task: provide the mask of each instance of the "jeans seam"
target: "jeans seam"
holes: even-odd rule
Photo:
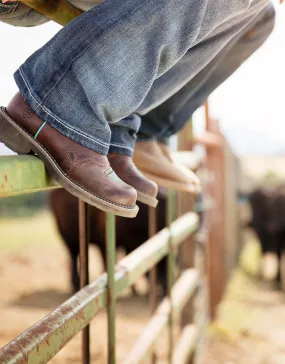
[[[60,120],[44,106],[39,103],[35,98],[32,93],[28,83],[27,82],[21,69],[21,67],[20,66],[19,70],[22,78],[26,86],[29,93],[32,98],[36,103],[38,105],[35,110],[38,110],[39,107],[59,123],[76,134],[88,139],[93,142],[95,142],[100,145],[106,148],[110,147],[109,146],[109,144],[105,144],[100,141],[96,139],[91,138],[88,136],[84,134],[79,132],[73,128],[69,126],[68,126],[63,122]]]

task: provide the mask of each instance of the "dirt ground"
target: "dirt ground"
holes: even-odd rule
[[[208,339],[208,345],[205,360],[203,364],[285,364],[285,295],[275,283],[270,283],[262,282],[258,277],[260,259],[258,259],[260,255],[259,246],[253,235],[250,232],[247,236],[247,242],[241,255],[240,264],[240,268],[236,269],[228,286],[227,292],[220,307],[217,321],[212,324],[209,330]]]
[[[56,232],[52,218],[46,213],[27,220],[1,220],[0,225],[1,246],[0,253],[0,348],[33,324],[64,301],[69,297],[68,261],[66,252]],[[285,304],[284,295],[271,287],[263,285],[239,270],[235,273],[226,297],[220,309],[219,320],[210,327],[208,335],[208,344],[204,364],[285,364]],[[119,300],[117,307],[117,353],[118,363],[122,362],[124,357],[136,340],[149,318],[149,310],[146,297],[132,297],[127,295]],[[93,321],[91,326],[92,348],[92,363],[106,363],[106,317],[103,311]],[[80,335],[78,335],[50,362],[54,364],[64,364],[81,363]],[[102,271],[102,263],[96,251],[91,252],[92,279]],[[166,354],[161,343],[160,348],[160,363],[165,363]]]

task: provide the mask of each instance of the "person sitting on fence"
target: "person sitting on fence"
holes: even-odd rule
[[[136,196],[134,189],[126,184],[122,180],[152,198],[156,193],[154,186],[150,192],[149,185],[134,168],[131,161],[137,133],[143,118],[139,140],[145,139],[154,141],[137,143],[136,158],[139,168],[153,177],[162,175],[164,179],[177,181],[198,189],[198,180],[173,164],[167,156],[167,149],[156,142],[176,132],[185,123],[185,118],[172,120],[173,111],[179,115],[183,107],[172,102],[178,97],[185,102],[192,100],[191,106],[186,107],[189,116],[203,99],[239,65],[231,66],[233,70],[217,78],[214,72],[246,32],[256,23],[270,3],[270,0],[228,0],[224,3],[211,0],[151,0],[147,1],[135,0],[106,0],[65,27],[43,47],[32,55],[16,72],[14,76],[20,91],[6,109],[2,108],[1,129],[1,140],[16,151],[24,153],[33,150],[42,158],[50,172],[63,187],[84,200],[102,209],[126,216],[134,216],[136,212],[135,202]],[[12,1],[1,5],[6,8],[2,20],[19,25],[33,25],[28,21],[45,22],[44,18],[22,5],[18,7]],[[89,3],[85,11],[99,2],[74,0],[76,6]],[[166,105],[174,106],[166,109],[172,111],[164,117]],[[120,178],[108,167],[110,163]],[[162,111],[158,119],[153,116]],[[189,98],[184,96],[190,90]],[[17,16],[18,9],[21,15]]]

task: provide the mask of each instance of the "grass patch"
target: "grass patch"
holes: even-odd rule
[[[229,283],[224,299],[220,305],[217,319],[213,324],[211,328],[211,333],[229,339],[236,339],[242,335],[246,335],[251,324],[253,316],[251,311],[249,311],[246,303],[248,299],[254,298],[256,292],[258,288],[256,286],[240,268],[235,270],[232,278]]]
[[[241,253],[239,262],[240,266],[234,271],[232,277],[229,282],[227,288],[224,298],[220,305],[217,319],[212,325],[210,329],[211,334],[227,340],[235,340],[242,336],[247,335],[250,327],[255,316],[255,310],[249,310],[247,302],[255,299],[259,289],[255,279],[251,277],[255,278],[259,277],[261,253],[260,246],[254,235],[249,232],[246,235],[246,242]]]
[[[248,274],[255,277],[259,277],[260,272],[261,256],[262,255],[260,245],[259,243],[253,234],[249,233],[247,233],[246,243],[243,248],[240,257],[239,263],[242,269]]]
[[[60,239],[54,220],[51,214],[47,212],[42,212],[31,217],[25,218],[2,218],[0,221],[0,233],[1,239],[0,250],[12,250],[23,249],[26,245],[31,244],[52,244],[57,243]]]

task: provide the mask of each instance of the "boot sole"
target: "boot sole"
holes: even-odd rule
[[[14,120],[9,115],[4,107],[0,107],[0,142],[4,143],[11,150],[19,154],[29,154],[32,150],[44,163],[46,168],[51,176],[64,188],[69,192],[87,203],[96,207],[106,212],[115,214],[119,216],[131,218],[136,217],[138,210],[138,206],[127,206],[116,204],[98,196],[86,190],[75,182],[68,178],[48,151]]]
[[[156,207],[157,207],[159,201],[154,197],[146,194],[140,191],[136,190],[137,192],[137,200],[145,204],[155,208]]]
[[[193,184],[194,185],[189,185],[181,183],[171,180],[148,173],[147,173],[142,170],[140,171],[148,178],[159,185],[160,186],[179,191],[194,194],[199,194],[201,191],[201,187]]]

